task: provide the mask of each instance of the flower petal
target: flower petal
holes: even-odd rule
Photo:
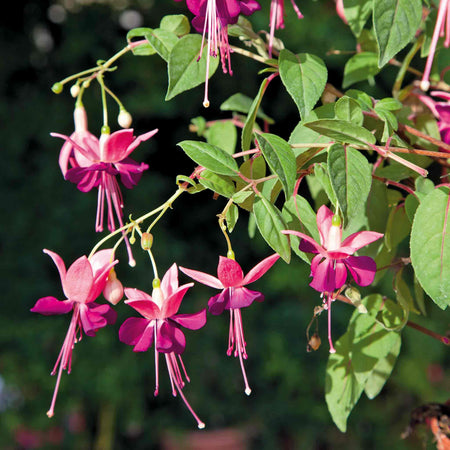
[[[219,262],[217,271],[219,280],[225,288],[230,287],[241,286],[243,282],[243,272],[240,266],[236,261],[226,257],[220,256],[219,258]]]
[[[344,262],[342,262],[336,261],[335,266],[335,280],[336,286],[335,284],[335,289],[339,289],[340,288],[345,284],[347,276],[347,270],[345,265]]]
[[[143,316],[149,320],[157,319],[162,317],[162,315],[158,305],[151,300],[145,299],[138,300],[126,300],[125,303],[133,308]]]
[[[63,287],[65,293],[68,299],[81,303],[85,303],[88,298],[93,285],[93,281],[94,281],[92,268],[89,261],[85,255],[79,258],[71,265],[67,271]]]
[[[112,249],[104,249],[94,254],[89,261],[91,265],[94,275],[94,281],[87,303],[88,303],[96,299],[105,288],[108,276],[112,267],[118,263],[118,260],[113,260],[114,256],[114,253]]]
[[[66,270],[65,265],[61,257],[57,254],[56,253],[46,249],[44,249],[43,252],[49,255],[52,259],[58,270],[60,277],[61,283],[63,286],[65,281],[66,275]]]
[[[331,292],[335,289],[336,283],[336,276],[335,271],[333,265],[335,261],[325,258],[322,262],[318,264],[314,273],[312,282],[309,285],[319,292]]]
[[[34,306],[30,311],[44,315],[55,315],[64,314],[70,312],[73,308],[73,302],[70,300],[60,301],[54,297],[48,296],[50,297],[44,297],[39,299]]]
[[[180,271],[196,281],[211,287],[218,289],[223,289],[224,287],[218,278],[200,271],[193,270],[182,267],[179,267]]]
[[[259,263],[252,269],[248,273],[244,278],[242,285],[246,285],[251,283],[257,280],[265,274],[275,263],[279,258],[279,254],[275,254],[266,258]]]
[[[254,13],[256,11],[260,10],[261,8],[260,4],[255,0],[241,0],[239,1],[240,5],[240,9],[242,14],[246,15],[250,15]]]
[[[157,351],[164,353],[168,353],[173,352],[179,354],[183,353],[186,343],[184,334],[181,330],[167,322],[163,322],[163,323],[157,332]]]
[[[318,210],[316,219],[320,236],[321,244],[324,248],[328,248],[327,242],[330,229],[332,225],[332,221],[333,213],[326,205],[322,205]]]
[[[173,316],[169,319],[184,327],[193,330],[197,330],[203,327],[206,323],[206,308],[196,313],[190,314],[181,314]]]
[[[95,333],[101,328],[107,326],[107,321],[105,317],[102,316],[103,308],[98,309],[96,308],[91,308],[85,304],[81,304],[79,307],[80,315],[80,319],[82,326],[83,330],[87,336],[95,336]],[[106,305],[96,305],[99,306],[108,306]]]
[[[371,258],[367,256],[351,256],[343,261],[349,270],[355,281],[359,286],[366,286],[370,285],[373,281],[375,276],[376,270],[376,265],[375,261]]]
[[[342,247],[352,247],[355,251],[385,236],[381,233],[370,231],[362,231],[354,233],[346,238],[342,243]]]
[[[126,344],[135,346],[133,351],[138,352],[142,352],[148,350],[153,341],[154,330],[153,332],[154,325],[146,319],[133,317],[126,320],[121,326],[119,330],[119,340]]]
[[[264,300],[264,295],[259,292],[250,290],[244,287],[240,287],[238,288],[232,288],[230,294],[230,298],[226,309],[231,309],[229,308],[237,309],[245,307],[250,306],[255,300],[261,302]]]
[[[161,313],[161,318],[168,318],[176,314],[180,306],[182,300],[184,296],[188,289],[192,287],[195,283],[190,283],[180,287],[180,288],[169,297],[164,300]]]
[[[226,288],[220,293],[215,296],[210,298],[208,302],[208,307],[211,314],[215,315],[219,315],[223,312],[225,308],[229,308],[229,303],[230,297],[229,292],[230,288]]]
[[[302,240],[300,243],[299,248],[300,250],[312,253],[320,253],[325,254],[326,250],[311,237],[303,233],[297,231],[291,230],[282,230],[281,233],[287,235],[287,234],[291,234],[300,237]],[[307,241],[303,244],[302,244],[303,240]],[[307,243],[311,245],[309,247]],[[316,249],[313,252],[312,249]],[[302,249],[305,248],[305,250]]]
[[[172,295],[178,288],[178,272],[177,265],[174,263],[166,272],[161,282],[161,288],[164,294],[164,297],[168,297]]]

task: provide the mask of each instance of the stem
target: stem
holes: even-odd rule
[[[380,181],[386,184],[387,185],[392,185],[404,190],[410,194],[414,195],[417,199],[417,196],[414,190],[410,188],[403,184],[389,180],[389,179],[373,175],[372,174],[372,178]]]
[[[236,46],[230,45],[230,49],[234,52],[250,58],[262,63],[270,66],[275,68],[279,68],[276,64],[268,62],[268,58],[265,58],[255,54],[249,51]]]
[[[399,124],[399,127],[402,128],[406,131],[416,136],[424,139],[450,152],[450,145],[440,140],[431,137],[407,125]],[[435,157],[450,158],[450,155],[445,153],[435,152],[431,152],[433,153],[441,155],[447,155],[445,156],[437,156]]]
[[[105,86],[102,73],[98,73],[97,80],[100,85],[101,89],[102,108],[103,110],[103,126],[108,126],[108,115],[106,97]]]

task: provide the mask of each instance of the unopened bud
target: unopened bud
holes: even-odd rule
[[[235,255],[233,250],[229,250],[227,253],[227,258],[234,260],[235,260]]]
[[[141,246],[143,250],[150,250],[152,246],[153,242],[153,236],[151,233],[143,232],[141,238]]]
[[[80,91],[80,88],[78,84],[73,84],[70,89],[70,93],[73,98],[75,98],[79,95]]]
[[[309,352],[312,350],[317,351],[321,344],[321,340],[318,334],[316,332],[310,339],[308,343],[307,350]]]
[[[341,225],[341,219],[339,215],[338,214],[334,214],[332,218],[332,225],[335,226],[340,227]]]
[[[114,269],[111,269],[105,287],[103,291],[104,296],[107,301],[114,305],[118,304],[123,297],[124,292],[122,283],[118,280]]]
[[[132,123],[132,118],[131,114],[127,111],[123,109],[121,109],[117,119],[119,126],[123,128],[130,128],[130,127]]]
[[[56,83],[55,82],[51,88],[51,90],[56,94],[60,94],[63,90],[63,84],[59,82]]]

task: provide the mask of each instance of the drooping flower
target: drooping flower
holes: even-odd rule
[[[376,265],[374,260],[367,256],[354,256],[355,252],[365,246],[381,238],[383,234],[370,231],[363,231],[354,233],[342,241],[342,227],[340,217],[334,214],[327,206],[323,205],[318,211],[316,219],[320,237],[320,244],[309,236],[298,231],[288,230],[282,231],[282,233],[295,235],[301,238],[299,249],[304,252],[316,254],[311,263],[311,275],[313,279],[309,286],[322,293],[326,293],[326,307],[328,311],[328,316],[330,352],[335,352],[331,339],[331,312],[332,292],[342,287],[347,281],[347,269],[358,285],[367,286],[373,282],[376,271]]]
[[[44,250],[53,260],[59,272],[63,291],[68,299],[61,301],[52,296],[40,298],[30,311],[46,315],[56,315],[68,313],[73,310],[68,331],[55,365],[51,374],[55,375],[59,366],[55,388],[50,408],[47,414],[51,418],[54,414],[54,409],[62,372],[64,369],[70,374],[73,348],[75,344],[81,340],[84,332],[87,336],[94,336],[99,329],[115,322],[117,313],[108,305],[94,302],[101,293],[105,286],[109,271],[118,261],[113,259],[114,255],[112,248],[96,252],[89,260],[86,256],[79,257],[67,270],[61,257],[52,251]]]
[[[78,189],[83,192],[87,192],[94,188],[98,188],[98,201],[95,228],[98,232],[103,231],[105,200],[107,205],[107,221],[109,230],[114,231],[116,227],[114,211],[120,228],[123,226],[123,201],[117,178],[117,174],[126,188],[131,189],[138,183],[144,170],[148,169],[148,165],[144,163],[138,163],[128,156],[143,142],[151,138],[159,130],[155,129],[136,138],[133,134],[133,129],[125,129],[110,134],[102,133],[99,140],[87,130],[87,119],[84,107],[78,106],[74,111],[75,131],[70,137],[56,133],[50,133],[55,137],[60,137],[66,141],[61,150],[59,158],[59,164],[64,177],[77,185]],[[131,266],[135,264],[127,238],[126,241]]]
[[[275,254],[258,263],[244,278],[243,272],[239,264],[233,259],[220,256],[217,272],[218,278],[208,274],[198,271],[180,267],[181,271],[193,279],[208,286],[218,289],[222,289],[222,292],[215,296],[211,297],[208,303],[209,310],[212,314],[217,315],[221,314],[225,309],[230,311],[230,322],[227,355],[230,356],[234,352],[234,356],[239,358],[244,380],[246,394],[250,395],[251,391],[248,382],[243,362],[243,359],[247,359],[246,344],[244,336],[241,313],[241,308],[249,306],[255,301],[262,302],[265,296],[260,292],[249,290],[245,286],[257,280],[267,272],[279,258],[279,254]]]
[[[282,29],[285,27],[284,20],[285,13],[284,0],[271,0],[270,13],[270,23],[269,46],[269,56],[272,56],[273,43],[274,39],[275,30]],[[304,17],[300,11],[294,0],[291,0],[292,7],[296,13],[298,18],[301,19]]]
[[[447,144],[450,144],[450,93],[442,91],[431,91],[430,93],[431,95],[445,100],[444,102],[437,102],[427,95],[417,94],[417,96],[431,111],[436,118],[438,122],[438,127],[440,132],[441,140]],[[441,147],[440,151],[448,151]]]
[[[194,411],[183,394],[182,390],[185,385],[183,374],[186,381],[190,381],[185,369],[181,356],[184,351],[186,344],[184,333],[180,330],[180,326],[193,330],[199,329],[206,324],[206,308],[194,314],[177,314],[182,300],[188,289],[193,286],[193,282],[178,287],[178,269],[174,263],[164,276],[160,284],[158,279],[151,296],[142,291],[132,288],[125,288],[126,303],[140,313],[144,318],[133,317],[126,320],[119,329],[119,338],[121,342],[134,346],[133,351],[138,352],[145,352],[154,342],[155,354],[155,388],[154,395],[157,396],[159,391],[159,353],[164,353],[172,389],[173,397],[179,393],[189,410],[196,420],[199,428],[204,428],[204,424]]]
[[[439,38],[445,36],[444,47],[448,48],[450,45],[450,0],[440,0],[436,22],[430,45],[429,51],[420,86],[422,90],[426,92],[430,88],[430,83],[429,79],[437,45]]]
[[[261,8],[259,4],[256,0],[186,0],[187,7],[195,16],[192,22],[195,29],[199,32],[203,34],[203,38],[199,58],[202,56],[205,38],[208,40],[207,47],[208,56],[207,60],[205,84],[205,94],[203,104],[206,108],[209,106],[208,92],[210,57],[216,57],[220,54],[223,72],[232,74],[230,55],[231,51],[228,40],[228,25],[237,23],[239,14],[250,15]]]

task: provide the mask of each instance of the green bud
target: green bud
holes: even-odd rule
[[[101,134],[110,134],[110,127],[106,125],[105,125],[101,127]]]
[[[56,94],[60,94],[63,90],[63,84],[59,82],[56,83],[55,82],[51,88],[51,90]]]
[[[155,278],[152,283],[152,287],[155,289],[159,288],[160,286],[160,280],[157,278]]]
[[[335,226],[340,227],[341,225],[341,219],[339,215],[338,214],[334,214],[332,218],[332,226]]]
[[[153,236],[151,233],[143,232],[141,238],[141,246],[143,250],[150,250],[152,246],[153,242]]]
[[[227,253],[227,258],[234,260],[235,260],[235,255],[233,250],[229,250]]]

